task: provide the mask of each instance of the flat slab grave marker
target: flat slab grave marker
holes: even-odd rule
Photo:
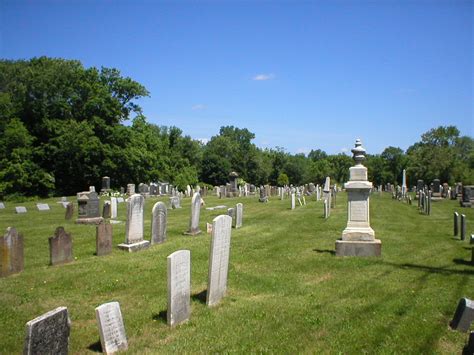
[[[49,205],[46,203],[38,203],[36,204],[38,211],[49,211],[50,209]]]
[[[22,206],[17,206],[16,205],[15,210],[17,214],[27,213],[27,211],[26,207]]]
[[[61,264],[68,263],[73,261],[72,246],[72,239],[71,234],[66,233],[63,227],[57,227],[55,231],[55,235],[48,239],[49,243],[50,257],[50,265],[56,265]]]
[[[4,236],[0,237],[0,277],[5,277],[17,273],[21,272],[24,268],[24,251],[23,236],[17,232],[17,230],[13,227],[8,227]]]
[[[144,228],[144,209],[145,199],[143,195],[139,194],[133,194],[127,201],[127,216],[125,230],[125,243],[119,244],[118,247],[129,252],[133,252],[148,248],[150,244],[150,241],[143,240]]]
[[[69,318],[67,307],[59,307],[38,317],[26,323],[26,335],[23,354],[27,355],[40,354],[52,354],[67,355],[68,351],[69,339],[71,322]]]
[[[455,330],[458,330],[462,332],[467,332],[469,329],[474,319],[474,302],[466,298],[461,298],[459,302],[452,320],[450,323],[450,327]]]
[[[167,206],[161,201],[156,203],[153,207],[152,211],[151,234],[152,232],[151,240],[151,244],[159,244],[163,243],[166,239],[167,215]]]
[[[96,226],[96,255],[101,256],[109,254],[112,252],[112,243],[113,229],[111,224],[107,223],[102,223]]]
[[[208,306],[212,306],[220,302],[226,293],[229,261],[232,217],[225,215],[221,215],[213,219],[211,239],[207,292],[206,299],[206,303]]]
[[[190,306],[190,273],[191,269],[190,252],[189,250],[180,250],[170,254],[167,258],[167,274],[168,296],[167,319],[168,326],[174,326],[186,321],[190,318],[191,307]]]
[[[99,307],[95,308],[96,318],[99,330],[101,344],[103,353],[110,354],[122,350],[128,350],[128,344],[124,325],[119,303],[117,302],[110,302],[100,305]]]

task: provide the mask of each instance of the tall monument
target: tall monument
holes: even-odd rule
[[[370,227],[369,208],[369,194],[373,184],[367,180],[367,168],[361,164],[365,159],[365,150],[362,146],[360,139],[356,139],[355,148],[351,149],[356,165],[349,169],[350,176],[349,180],[344,186],[347,192],[348,198],[348,221],[347,226],[342,234],[342,238],[336,241],[336,256],[381,256],[381,241],[375,238],[375,231]]]

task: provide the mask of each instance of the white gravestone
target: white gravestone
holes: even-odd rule
[[[144,228],[144,210],[145,198],[140,194],[134,194],[127,200],[127,217],[125,229],[125,243],[119,244],[118,247],[126,251],[132,252],[147,248],[149,247],[150,241],[143,240]]]
[[[201,233],[201,231],[199,228],[200,211],[201,205],[201,197],[199,193],[195,193],[193,196],[191,203],[191,215],[189,225],[189,229],[184,234],[193,236],[197,235]]]
[[[26,207],[22,206],[19,206],[15,207],[15,210],[17,214],[26,213],[27,213]]]
[[[67,307],[59,307],[38,317],[26,323],[26,336],[24,346],[23,354],[27,355],[44,354],[52,354],[67,355],[68,351],[69,339],[71,323],[69,317]]]
[[[112,219],[116,219],[117,217],[117,198],[115,197],[111,197],[111,217]]]
[[[38,203],[36,204],[38,211],[49,211],[50,209],[49,205],[44,203]]]
[[[291,208],[292,210],[295,209],[295,193],[291,193]]]
[[[243,204],[241,203],[237,203],[235,209],[235,217],[234,221],[235,223],[234,227],[237,229],[242,227],[243,215]]]
[[[206,303],[208,306],[212,306],[220,302],[220,300],[224,297],[227,288],[228,268],[230,252],[231,229],[232,217],[225,215],[220,215],[213,220],[211,239],[211,244],[209,260],[209,267]]]
[[[152,212],[151,231],[152,235],[151,240],[151,244],[158,244],[163,243],[166,239],[167,215],[167,208],[164,202],[157,202],[153,207]]]
[[[0,209],[5,209],[5,206],[3,202],[0,202]]]
[[[122,197],[118,197],[117,199],[117,203],[123,203],[124,202],[124,198]]]
[[[190,317],[191,308],[190,305],[190,252],[189,250],[180,250],[173,253],[167,257],[167,272],[168,294],[167,321],[168,325],[174,326],[183,322],[187,321]]]
[[[375,239],[375,233],[370,226],[369,207],[369,195],[372,188],[372,183],[367,180],[367,168],[361,164],[365,159],[365,149],[363,148],[359,139],[357,139],[355,146],[352,150],[356,164],[355,166],[349,169],[350,175],[350,180],[344,185],[348,195],[348,219],[347,226],[342,234],[342,238],[336,241],[336,256],[381,256],[381,244],[380,240]]]
[[[97,323],[99,329],[100,339],[102,347],[102,352],[109,354],[122,350],[128,350],[128,344],[124,325],[119,303],[117,302],[109,302],[101,305],[95,309]]]

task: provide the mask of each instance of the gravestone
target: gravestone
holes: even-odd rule
[[[0,202],[0,209],[5,209],[5,206],[3,202]]]
[[[291,210],[294,210],[295,208],[295,193],[291,193]]]
[[[456,236],[458,235],[459,223],[459,214],[458,212],[454,212],[454,219],[453,232],[454,236]]]
[[[27,211],[26,207],[22,206],[19,206],[15,207],[15,210],[17,214],[27,213]]]
[[[72,244],[72,239],[71,234],[66,233],[63,227],[57,227],[55,231],[55,235],[48,239],[49,243],[50,259],[50,265],[56,265],[61,264],[68,263],[73,261]]]
[[[127,201],[127,216],[125,230],[125,243],[119,244],[118,247],[129,252],[133,252],[148,248],[150,244],[150,241],[143,240],[144,228],[144,210],[145,198],[140,194],[133,194]]]
[[[131,195],[135,194],[135,184],[127,184],[127,195],[131,196]]]
[[[98,195],[95,191],[88,191],[84,192],[77,193],[78,211],[78,217],[75,223],[84,224],[96,224],[101,223],[103,219],[100,215],[100,211],[99,207],[100,201]]]
[[[168,325],[173,326],[187,321],[190,317],[191,308],[190,303],[190,291],[191,267],[190,250],[180,250],[173,253],[167,257],[167,280],[168,292],[167,321]]]
[[[111,190],[110,187],[110,177],[105,176],[103,177],[102,178],[102,185],[101,192],[109,192]]]
[[[151,231],[152,235],[151,238],[151,244],[159,244],[163,243],[166,239],[167,215],[167,208],[164,202],[157,202],[153,207],[152,212]]]
[[[401,192],[402,198],[405,198],[407,193],[406,175],[406,171],[407,170],[403,169],[402,174],[402,183]]]
[[[191,215],[188,230],[183,234],[193,236],[197,235],[201,233],[201,231],[199,228],[200,211],[201,205],[201,197],[199,193],[194,193],[191,203]]]
[[[64,355],[68,354],[69,339],[71,323],[66,307],[59,307],[38,317],[26,323],[26,333],[23,354],[28,355],[45,354]]]
[[[423,190],[424,186],[424,181],[420,179],[418,181],[417,179],[416,193],[419,194],[419,192]]]
[[[46,203],[38,203],[36,204],[38,211],[49,211],[50,209],[49,205]]]
[[[0,277],[5,277],[23,271],[24,267],[24,249],[23,236],[17,232],[17,230],[13,227],[8,227],[5,234],[0,239]]]
[[[230,186],[229,192],[232,198],[233,197],[237,197],[238,195],[238,187],[237,180],[239,176],[237,172],[234,171],[229,174],[229,178]]]
[[[111,197],[110,204],[111,202],[111,209],[110,218],[115,219],[117,218],[117,198],[115,197]]]
[[[110,254],[112,250],[112,246],[113,232],[112,225],[104,222],[97,225],[96,230],[96,255],[99,256]]]
[[[237,203],[235,209],[235,216],[234,223],[235,221],[234,228],[236,228],[237,229],[242,227],[243,219],[243,204],[241,203]]]
[[[454,330],[458,330],[462,332],[467,332],[469,329],[474,319],[474,303],[472,300],[465,298],[461,298],[459,302],[452,320],[450,323],[450,327]]]
[[[467,354],[471,355],[474,354],[474,331],[470,331],[468,342],[468,343],[464,348],[462,354]]]
[[[260,186],[260,193],[259,202],[263,202],[264,203],[268,202],[268,196],[266,194],[265,188],[262,186]]]
[[[232,218],[225,215],[221,215],[213,219],[211,239],[211,244],[209,260],[209,267],[206,303],[208,306],[212,306],[220,302],[220,301],[226,292],[227,286],[228,268],[230,252],[231,226]]]
[[[471,207],[472,205],[470,198],[471,200],[471,187],[469,186],[463,186],[462,189],[462,195],[460,203],[461,207]]]
[[[96,186],[89,186],[89,192],[96,192],[95,187]]]
[[[122,197],[117,197],[117,203],[124,203],[124,198]]]
[[[348,200],[348,221],[346,229],[343,231],[341,239],[336,241],[336,256],[381,256],[381,241],[375,238],[375,233],[370,226],[369,207],[369,195],[372,188],[372,183],[367,180],[367,168],[361,164],[365,159],[365,150],[362,146],[360,139],[356,139],[355,148],[351,149],[356,165],[349,169],[350,180],[344,185],[347,192]]]
[[[110,219],[111,217],[111,202],[109,201],[105,201],[103,207],[102,217],[106,219]]]
[[[74,213],[74,204],[72,202],[68,202],[66,207],[65,218],[66,220],[70,220],[73,217]]]
[[[326,220],[329,216],[329,204],[327,199],[324,199],[323,202],[324,213],[324,217]]]
[[[460,225],[460,238],[461,240],[465,240],[466,232],[466,216],[463,214],[461,214]]]
[[[110,354],[120,351],[128,350],[128,344],[120,306],[118,302],[110,302],[101,305],[96,308],[95,307],[96,319],[99,330],[101,344],[103,353]]]
[[[228,208],[227,212],[228,213],[226,214],[232,218],[232,225],[234,225],[235,221],[235,208]]]
[[[174,197],[170,197],[170,204],[172,209],[176,209],[181,208],[180,201],[180,197],[178,196],[172,196]]]

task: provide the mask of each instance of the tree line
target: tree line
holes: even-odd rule
[[[128,77],[123,77],[117,69],[103,68],[85,68],[79,61],[56,58],[41,57],[28,60],[0,60],[0,194],[24,196],[72,195],[92,185],[100,187],[102,176],[111,176],[112,187],[124,186],[128,183],[168,181],[182,189],[187,185],[204,184],[215,185],[226,184],[230,171],[236,171],[243,181],[255,184],[298,185],[310,182],[322,183],[327,175],[340,184],[348,180],[348,168],[353,165],[352,158],[344,154],[330,155],[319,149],[314,149],[308,154],[290,154],[280,147],[269,149],[258,148],[253,142],[255,135],[246,128],[225,126],[205,144],[186,135],[177,127],[159,126],[148,122],[136,100],[150,95],[144,86]],[[434,128],[422,135],[421,140],[404,151],[397,147],[388,147],[380,155],[368,155],[366,163],[371,181],[376,185],[401,182],[402,169],[406,169],[411,186],[419,179],[429,182],[436,178],[449,183],[460,181],[469,184],[474,183],[474,143],[471,137],[461,135],[455,126]]]

